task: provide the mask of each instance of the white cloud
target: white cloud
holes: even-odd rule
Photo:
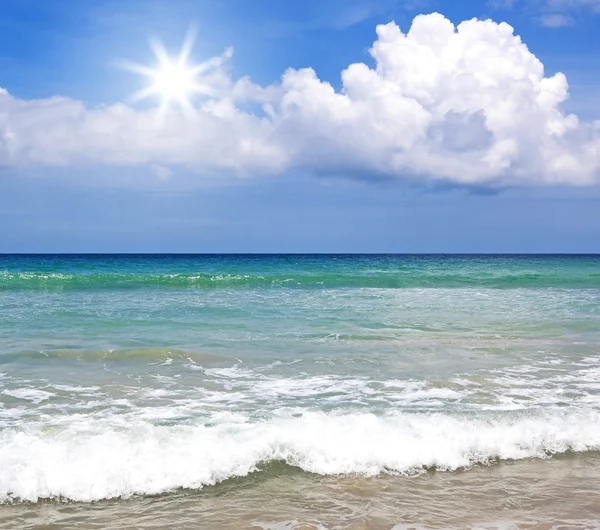
[[[0,92],[0,164],[9,166],[78,164],[188,166],[201,173],[242,175],[279,174],[296,170],[322,175],[353,176],[364,179],[385,177],[442,180],[464,184],[484,185],[589,184],[595,181],[600,167],[600,123],[583,123],[574,115],[565,115],[560,106],[569,93],[564,74],[545,77],[543,66],[507,24],[472,19],[455,27],[440,14],[417,16],[406,34],[394,23],[377,26],[377,39],[370,50],[376,65],[373,69],[362,63],[352,64],[342,72],[343,89],[339,92],[309,69],[288,69],[276,85],[265,87],[253,84],[248,78],[232,81],[225,64],[211,76],[220,96],[203,102],[190,117],[175,111],[168,114],[163,124],[157,121],[153,110],[137,110],[121,104],[92,109],[68,98],[25,101]]]

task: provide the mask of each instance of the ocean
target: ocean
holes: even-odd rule
[[[70,528],[361,529],[462,528],[499,529],[600,528],[600,255],[0,255],[0,528]]]

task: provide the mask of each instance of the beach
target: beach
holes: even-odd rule
[[[541,462],[527,461],[474,468],[468,471],[449,473],[427,473],[417,477],[385,476],[375,477],[310,475],[285,466],[265,466],[259,472],[240,479],[231,479],[216,486],[197,491],[189,490],[149,497],[88,503],[45,503],[5,506],[0,512],[0,528],[145,528],[160,529],[177,528],[332,529],[387,529],[468,528],[508,530],[512,529],[597,528],[600,503],[598,497],[600,461],[597,455],[570,455]]]
[[[0,528],[367,528],[371,529],[450,528],[598,528],[600,522],[600,256],[583,255],[3,255],[0,264]]]

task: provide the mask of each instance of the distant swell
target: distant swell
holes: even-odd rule
[[[381,417],[369,414],[338,415],[313,412],[297,418],[276,418],[260,423],[225,423],[208,426],[199,425],[157,426],[141,423],[133,425],[116,417],[110,422],[80,419],[59,430],[29,426],[23,431],[5,430],[0,435],[0,501],[36,501],[42,498],[57,498],[85,501],[132,496],[138,494],[156,494],[180,488],[199,488],[256,471],[261,463],[281,461],[309,472],[324,474],[371,474],[390,473],[415,474],[428,467],[449,471],[498,460],[541,458],[570,451],[600,450],[600,413],[591,411],[540,415],[482,418],[455,417],[439,414],[399,414]]]
[[[495,272],[475,271],[450,272],[446,269],[438,271],[425,269],[407,272],[351,273],[311,273],[307,272],[258,275],[195,273],[166,274],[120,273],[84,273],[80,274],[0,271],[0,290],[45,290],[49,291],[127,289],[151,287],[170,288],[276,288],[386,288],[390,289],[411,288],[446,288],[477,287],[502,289],[521,288],[600,288],[600,273],[562,275],[558,272],[542,271],[534,273],[499,271]]]

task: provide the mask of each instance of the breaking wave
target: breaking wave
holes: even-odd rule
[[[600,450],[600,413],[593,411],[570,412],[527,415],[455,416],[440,414],[396,414],[381,416],[366,413],[342,414],[310,412],[298,417],[273,417],[262,422],[233,421],[204,425],[161,426],[144,423],[135,424],[118,417],[108,420],[70,419],[68,426],[59,429],[48,426],[4,430],[0,435],[0,501],[26,501],[52,498],[86,501],[161,493],[181,488],[202,488],[233,477],[241,477],[260,470],[261,463],[282,462],[316,474],[417,474],[431,468],[450,471],[498,461],[548,457],[554,454]]]

